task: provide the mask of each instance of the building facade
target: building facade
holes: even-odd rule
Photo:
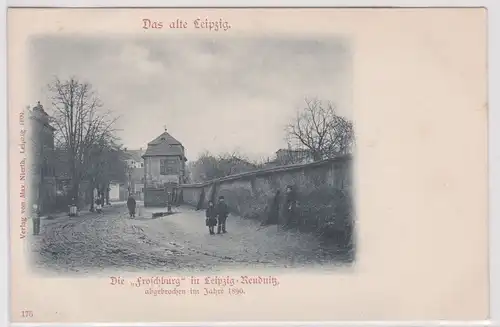
[[[143,156],[144,162],[144,206],[162,206],[168,203],[174,203],[179,201],[179,185],[185,182],[186,178],[186,159],[184,146],[166,131],[149,143],[146,151]]]
[[[52,212],[56,206],[56,183],[54,149],[54,135],[55,129],[50,123],[50,118],[39,101],[36,106],[29,111],[29,137],[30,147],[28,156],[30,164],[30,205],[36,204],[42,214]]]
[[[314,161],[313,155],[312,155],[311,151],[302,149],[279,149],[276,153],[276,158],[275,162],[280,165],[301,164],[310,163]]]
[[[185,168],[187,159],[186,159],[184,146],[167,132],[166,131],[149,143],[147,149],[143,156],[144,162],[144,176],[145,188],[162,188],[167,184],[173,184],[177,185],[183,183],[185,179]]]
[[[144,162],[143,156],[145,152],[142,148],[138,150],[130,150],[126,148],[124,150],[126,158],[127,172],[127,184],[126,186],[129,193],[141,199],[143,198],[144,186],[145,175]]]
[[[110,182],[109,187],[109,200],[112,201],[117,201],[122,200],[120,197],[120,184],[116,182]]]

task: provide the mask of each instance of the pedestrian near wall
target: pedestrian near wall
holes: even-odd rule
[[[210,235],[214,235],[215,234],[214,229],[217,224],[217,212],[215,207],[213,201],[209,201],[208,206],[206,210],[206,225],[209,229],[209,233]]]
[[[127,202],[127,206],[129,211],[130,218],[135,218],[136,206],[136,201],[132,195],[129,195]]]
[[[286,189],[285,197],[284,212],[285,220],[284,222],[285,226],[290,226],[294,221],[295,223],[296,214],[296,210],[297,202],[296,195],[295,191],[291,185],[289,185]]]
[[[229,214],[229,210],[227,205],[223,196],[220,196],[219,199],[217,206],[217,217],[218,219],[217,234],[223,233],[227,233],[226,226],[226,224],[227,218]]]

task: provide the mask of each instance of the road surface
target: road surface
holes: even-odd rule
[[[128,219],[126,207],[121,203],[112,207],[106,207],[104,214],[85,213],[78,217],[61,216],[57,218],[42,220],[41,233],[37,236],[30,237],[32,256],[35,267],[54,272],[70,272],[81,273],[96,271],[142,271],[146,270],[167,271],[215,271],[235,267],[246,269],[264,267],[269,268],[292,267],[331,266],[339,256],[335,248],[322,246],[317,238],[309,234],[280,230],[275,226],[261,227],[258,222],[230,215],[227,224],[228,234],[210,235],[204,223],[204,212],[185,207],[174,208],[175,214],[153,219],[149,208],[142,218]]]

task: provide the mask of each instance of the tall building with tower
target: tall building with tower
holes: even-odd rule
[[[50,212],[55,208],[56,202],[56,183],[54,149],[54,135],[55,129],[50,123],[50,118],[39,101],[29,112],[29,137],[30,149],[28,155],[28,159],[30,163],[30,185],[31,183],[30,200],[30,204],[36,204],[42,213]]]

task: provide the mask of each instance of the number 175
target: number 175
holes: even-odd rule
[[[33,317],[33,312],[29,310],[25,310],[21,311],[21,317],[24,318],[29,318]]]

